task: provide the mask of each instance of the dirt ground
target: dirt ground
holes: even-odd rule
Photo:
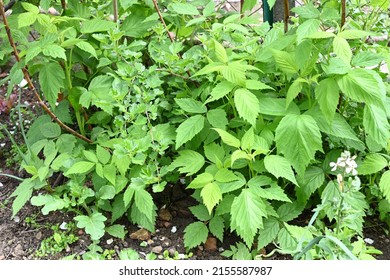
[[[123,240],[106,235],[102,239],[100,245],[102,249],[110,251],[110,258],[117,259],[120,251],[126,248],[131,248],[138,252],[142,259],[151,251],[156,254],[158,259],[166,259],[175,255],[181,258],[217,260],[226,259],[220,255],[225,250],[229,249],[230,245],[239,240],[236,236],[226,233],[223,244],[211,239],[207,244],[192,250],[190,255],[185,251],[183,240],[183,231],[187,225],[196,220],[187,208],[195,203],[189,195],[183,191],[184,187],[180,185],[169,187],[174,202],[162,210],[163,203],[159,203],[159,197],[155,198],[160,210],[155,233],[150,235],[144,232],[139,232],[137,227],[126,221],[122,221],[128,232]],[[12,199],[8,198],[19,182],[15,180],[0,175],[0,226],[0,260],[52,259],[61,259],[74,253],[75,258],[80,257],[87,251],[91,243],[87,235],[81,230],[75,229],[73,233],[77,237],[77,241],[69,245],[62,252],[46,256],[37,256],[36,252],[40,249],[42,241],[54,235],[51,226],[72,222],[72,216],[57,211],[46,216],[42,215],[37,207],[33,207],[28,202],[13,220],[11,219],[12,211]],[[373,246],[384,253],[376,258],[390,260],[390,239],[384,230],[386,226],[373,218],[366,225],[364,237],[373,240]],[[10,151],[12,144],[9,138],[0,139],[0,172],[22,177],[26,175],[19,171],[16,162],[12,162],[12,157]],[[18,138],[17,126],[15,129],[15,117],[12,110],[0,113],[0,124],[6,124],[10,130],[15,131],[16,138]],[[25,90],[23,100],[26,112],[37,109],[27,90]],[[0,86],[0,101],[4,99],[6,89]],[[289,259],[289,256],[273,255],[270,259]],[[269,246],[264,253],[268,253],[273,249]]]

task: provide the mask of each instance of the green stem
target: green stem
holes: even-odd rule
[[[337,220],[337,225],[336,234],[339,234],[342,215],[342,209],[341,209],[344,199],[344,197],[341,193],[341,199],[338,207]]]
[[[4,173],[0,173],[0,176],[8,177],[19,181],[24,181],[24,179],[16,176]]]

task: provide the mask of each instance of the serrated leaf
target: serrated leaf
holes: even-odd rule
[[[218,184],[214,182],[210,182],[212,183],[209,183],[203,187],[200,194],[203,200],[203,202],[206,206],[210,214],[211,214],[214,207],[218,204],[221,199],[222,201],[222,193],[220,188]]]
[[[116,196],[112,204],[112,210],[111,223],[113,223],[125,214],[128,208],[129,207],[125,206],[124,198],[124,194],[121,193]],[[126,204],[129,205],[129,203]]]
[[[61,130],[60,126],[56,123],[48,123],[43,126],[40,127],[40,131],[45,138],[56,138],[60,136],[61,134]]]
[[[373,34],[367,31],[361,30],[354,29],[356,30],[348,29],[350,30],[344,30],[337,35],[339,37],[346,39],[358,39],[368,36]]]
[[[364,109],[363,124],[366,133],[371,136],[373,140],[383,148],[387,147],[390,136],[390,126],[387,117],[386,113],[382,106],[370,105],[366,105]]]
[[[297,64],[293,55],[284,51],[275,50],[271,50],[276,63],[277,67],[283,72],[287,74],[294,74],[298,73],[298,68]]]
[[[123,240],[125,236],[126,232],[123,225],[111,225],[113,226],[106,227],[105,230],[108,233],[112,236],[118,238],[122,239]]]
[[[182,123],[179,126],[176,130],[177,133],[176,138],[176,143],[175,148],[177,149],[185,143],[189,141],[202,130],[204,126],[205,119],[206,118],[201,115],[197,115],[191,117],[187,119]]]
[[[189,208],[192,214],[199,220],[205,222],[203,221],[208,221],[211,219],[211,215],[210,215],[206,206],[202,204],[200,204],[195,206],[189,207]]]
[[[53,58],[61,58],[65,60],[67,60],[66,54],[65,53],[65,49],[58,45],[52,44],[50,45],[44,46],[42,49],[42,53],[47,56],[49,56]],[[46,64],[43,68],[44,69],[46,68]],[[58,65],[59,64],[53,63],[54,64]],[[55,70],[57,70],[56,68]],[[62,71],[62,68],[61,69]],[[53,72],[52,73],[53,75]]]
[[[130,203],[134,196],[135,190],[135,189],[130,186],[129,186],[124,193],[123,198],[124,206],[127,207]]]
[[[225,150],[219,145],[215,143],[210,143],[212,144],[206,145],[204,147],[204,153],[207,159],[214,163],[221,162],[222,162],[225,156]]]
[[[234,84],[228,81],[223,81],[219,83],[212,89],[212,90],[210,94],[211,96],[212,97],[208,99],[207,102],[211,102],[219,99],[222,98],[231,92],[235,86]]]
[[[260,108],[259,101],[255,95],[253,93],[246,89],[237,89],[234,94],[234,98],[235,106],[237,110],[240,117],[249,122],[252,126],[256,126],[256,120],[260,112]]]
[[[206,226],[203,222],[196,222],[189,224],[184,230],[184,244],[187,249],[190,249],[195,247],[205,242],[207,239],[209,231]]]
[[[219,61],[223,63],[227,63],[228,61],[228,57],[225,48],[219,42],[214,39],[213,40],[214,50],[216,57]]]
[[[39,195],[31,198],[31,204],[35,206],[44,206],[41,210],[43,215],[47,215],[48,214],[52,211],[60,210],[64,208],[66,206],[66,202],[62,199],[58,197],[51,195]]]
[[[335,36],[333,42],[333,48],[334,54],[335,52],[340,59],[341,59],[348,65],[350,64],[352,57],[352,51],[347,40],[339,36]]]
[[[298,178],[299,186],[301,187],[296,190],[298,199],[300,199],[303,201],[307,201],[311,194],[313,193],[323,185],[325,180],[325,175],[324,170],[320,168],[315,166],[311,166],[306,169],[306,170],[303,176],[299,177]]]
[[[80,49],[88,53],[94,57],[97,58],[97,55],[96,51],[93,46],[89,43],[85,41],[83,41],[76,43],[76,46]]]
[[[116,26],[117,25],[113,22],[96,18],[95,19],[84,21],[82,23],[81,29],[81,33],[94,33],[108,31],[115,28]]]
[[[193,180],[191,182],[188,186],[187,188],[196,189],[202,188],[206,185],[214,181],[214,179],[213,175],[207,172],[200,174]]]
[[[55,109],[55,104],[57,101],[58,95],[60,91],[64,86],[64,82],[65,76],[64,72],[62,68],[58,63],[50,62],[45,65],[39,72],[39,82],[43,92],[51,107]]]
[[[99,145],[97,145],[96,150],[96,155],[99,161],[103,164],[107,164],[109,161],[111,157],[110,152],[105,149]]]
[[[368,154],[365,158],[362,164],[358,166],[357,170],[359,174],[364,175],[374,174],[379,172],[383,169],[388,166],[388,161],[384,157],[379,154]]]
[[[271,218],[265,220],[263,228],[259,230],[258,245],[258,249],[264,248],[266,246],[274,240],[275,240],[278,234],[280,228],[278,220],[272,217],[269,217]]]
[[[270,90],[274,90],[273,88],[262,82],[255,80],[247,80],[246,83],[246,87],[247,89],[256,90],[262,90],[266,89]]]
[[[180,108],[186,112],[193,113],[198,113],[200,114],[208,112],[206,106],[202,103],[198,101],[191,98],[175,98],[175,102],[179,105]]]
[[[39,8],[36,6],[32,4],[26,2],[22,2],[21,4],[23,8],[27,11],[35,14],[39,14]]]
[[[132,249],[128,248],[126,249],[124,249],[119,252],[119,259],[122,260],[139,260],[140,258],[138,252]]]
[[[228,125],[228,120],[226,115],[226,111],[222,109],[212,109],[207,112],[207,119],[208,121],[213,127],[223,129]]]
[[[203,166],[205,162],[204,157],[200,154],[194,151],[190,150],[182,150],[184,151],[179,151],[179,156],[173,161],[169,167],[170,171],[176,168],[179,168],[179,172],[182,173],[187,173],[187,175],[192,175],[199,171]]]
[[[98,159],[95,153],[91,151],[85,150],[83,150],[83,153],[86,159],[92,162],[97,163],[98,161]]]
[[[286,109],[288,108],[290,104],[298,95],[301,91],[305,82],[306,82],[304,79],[300,78],[298,78],[291,84],[287,92],[286,99]]]
[[[292,220],[298,217],[302,212],[304,208],[304,205],[302,205],[296,202],[292,203],[286,203],[282,205],[278,208],[277,213],[279,217],[279,220],[282,221],[287,222]]]
[[[268,188],[259,188],[253,189],[259,197],[266,199],[272,200],[276,200],[286,202],[291,202],[291,201],[285,193],[281,187],[274,183]]]
[[[170,5],[170,6],[175,13],[182,15],[199,15],[199,11],[198,10],[194,5],[187,3],[174,3]]]
[[[38,15],[30,12],[25,12],[27,13],[22,13],[17,16],[18,18],[18,28],[22,28],[34,24],[37,19]]]
[[[314,33],[317,32],[321,23],[321,21],[317,19],[310,19],[305,21],[299,25],[296,32],[297,36],[297,43],[300,44],[303,40],[305,37],[309,36]]]
[[[225,183],[235,181],[240,179],[239,177],[235,175],[232,171],[225,168],[221,168],[223,169],[219,169],[217,173],[215,175],[215,180],[219,182]]]
[[[276,130],[275,139],[278,151],[284,154],[285,158],[293,165],[298,174],[303,174],[309,162],[315,158],[316,151],[322,151],[322,140],[320,131],[313,117],[306,115],[301,115],[289,114],[281,120]]]
[[[298,186],[298,184],[295,178],[291,165],[289,161],[283,157],[276,155],[269,155],[264,158],[264,163],[265,167],[267,170],[269,172],[277,178],[282,177],[288,180]]]
[[[108,219],[105,217],[100,213],[95,213],[90,216],[81,215],[77,216],[74,218],[77,222],[77,227],[80,228],[85,228],[85,232],[90,235],[92,240],[98,240],[104,235],[105,231],[104,230],[105,226],[104,222]]]
[[[339,99],[339,88],[336,81],[332,78],[328,78],[319,82],[315,89],[315,96],[319,104],[320,108],[326,119],[330,123],[332,120],[336,111]]]
[[[95,165],[95,163],[86,161],[79,161],[72,165],[65,174],[66,176],[74,174],[81,174],[89,172]]]
[[[114,187],[110,185],[105,185],[100,188],[96,194],[96,197],[99,199],[107,200],[111,199],[115,197],[116,191]]]
[[[240,140],[236,138],[236,137],[229,133],[224,130],[216,128],[213,129],[219,134],[219,135],[224,143],[228,145],[233,147],[240,148]]]
[[[234,61],[220,67],[219,70],[225,79],[230,82],[236,85],[241,86],[245,86],[246,76],[245,72],[246,70],[246,66],[244,65],[239,61]]]
[[[32,179],[25,179],[14,191],[10,196],[10,197],[14,197],[16,196],[12,204],[12,217],[10,218],[14,218],[15,216],[20,210],[27,202],[31,198],[34,186]]]
[[[251,158],[245,151],[239,150],[237,150],[233,152],[231,156],[231,168],[235,162],[236,161],[239,159],[242,159],[251,160]]]
[[[295,7],[291,9],[291,11],[297,13],[300,17],[308,19],[317,18],[320,16],[320,13],[318,9],[310,2],[309,1],[306,5],[300,6]]]
[[[134,198],[135,204],[139,211],[143,214],[151,221],[153,220],[153,214],[154,204],[152,196],[147,191],[143,189],[140,189],[135,191],[135,193]]]
[[[355,66],[365,67],[374,66],[378,65],[380,62],[384,60],[384,58],[382,55],[369,51],[362,51],[364,52],[360,52],[355,55],[352,60],[352,65]]]
[[[379,185],[380,189],[387,201],[388,202],[390,203],[390,170],[389,170],[384,173],[383,174],[380,180]],[[390,213],[390,210],[389,211]]]
[[[266,206],[263,200],[250,190],[248,189],[243,189],[240,195],[235,198],[232,204],[231,209],[231,229],[236,231],[239,236],[242,237],[248,247],[251,247],[253,243],[255,235],[260,228],[262,228],[262,218],[267,216]]]
[[[220,216],[215,216],[210,220],[209,225],[209,227],[210,233],[214,235],[216,237],[222,242],[223,242],[224,228],[225,228],[224,219]]]
[[[244,150],[250,151],[254,148],[255,140],[254,130],[252,126],[248,131],[246,131],[241,140],[241,148]]]
[[[113,185],[117,184],[116,183],[116,178],[117,168],[113,165],[105,165],[103,168],[103,173],[105,178]]]
[[[382,106],[386,93],[385,87],[383,82],[378,73],[372,70],[356,68],[350,71],[340,79],[338,80],[338,84],[342,92],[347,96],[355,101],[364,103],[369,104],[373,104],[377,106]]]

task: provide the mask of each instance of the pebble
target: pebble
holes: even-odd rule
[[[133,239],[135,239],[143,241],[149,240],[151,237],[151,236],[150,232],[143,228],[138,230],[137,231],[130,234],[130,238]]]
[[[148,241],[147,239],[147,244],[150,245],[154,243],[155,242],[151,239],[149,239]]]
[[[106,241],[107,245],[108,245],[112,244],[114,240],[111,238]]]
[[[213,237],[208,237],[208,238],[204,245],[205,250],[211,252],[215,252],[217,249],[217,239]]]
[[[42,232],[38,232],[35,237],[38,241],[39,240],[42,238]]]
[[[171,229],[172,234],[173,233],[176,233],[177,231],[177,227],[175,226],[174,225]]]
[[[168,222],[172,220],[172,216],[170,212],[165,208],[161,208],[159,212],[159,217],[162,221],[166,221]]]
[[[161,253],[163,249],[162,246],[157,246],[152,248],[152,252],[156,254],[160,254]]]
[[[171,248],[173,247],[169,248],[168,250],[170,257],[173,257],[174,256],[176,252],[175,248]]]
[[[372,245],[374,242],[375,241],[370,238],[365,238],[364,240],[367,244]]]
[[[5,256],[4,255],[0,255],[0,260],[4,260],[5,258]]]
[[[14,248],[13,255],[16,257],[21,257],[24,253],[23,246],[20,244],[19,244]]]

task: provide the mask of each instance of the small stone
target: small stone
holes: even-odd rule
[[[163,249],[162,246],[155,246],[157,247],[153,247],[151,251],[156,254],[160,254],[161,253]]]
[[[177,227],[175,226],[174,225],[171,229],[172,234],[173,233],[176,233],[177,231]]]
[[[147,240],[147,244],[149,245],[154,244],[154,241],[152,239],[148,239],[150,240]]]
[[[20,221],[20,217],[19,216],[15,216],[14,218],[14,222],[19,223]]]
[[[106,241],[107,245],[108,245],[112,244],[114,240],[111,238]]]
[[[217,239],[213,237],[208,237],[208,238],[205,244],[204,245],[205,250],[211,252],[215,252],[217,249]]]
[[[162,260],[164,258],[163,255],[158,255],[158,259]]]
[[[161,208],[159,212],[159,218],[164,221],[167,221],[168,222],[172,220],[172,216],[170,212],[165,208]]]
[[[130,234],[130,238],[142,241],[150,240],[151,236],[150,232],[145,229],[140,229]]]
[[[172,224],[173,223],[168,222],[164,222],[163,225],[165,228],[169,228]]]
[[[161,244],[165,247],[169,247],[171,244],[170,240],[167,240],[165,241]]]
[[[66,249],[65,249],[68,254],[71,250],[69,246],[67,246]]]
[[[42,238],[42,233],[40,232],[38,232],[35,237],[38,241],[39,240]]]
[[[0,255],[0,260],[4,260],[5,258],[5,256],[4,255]]]
[[[13,255],[16,257],[21,257],[24,253],[23,246],[20,244],[19,244],[14,248]]]
[[[67,230],[68,229],[67,224],[66,222],[62,222],[59,228],[62,230]]]
[[[205,250],[204,249],[204,247],[202,246],[198,246],[198,249],[201,251]]]
[[[80,229],[78,232],[78,236],[79,234],[80,236],[84,234],[84,231]]]
[[[176,252],[175,248],[169,248],[168,250],[170,257],[174,257]]]
[[[186,257],[186,255],[182,253],[177,255],[179,256],[178,257],[181,259],[185,259]]]
[[[372,245],[374,242],[375,241],[370,238],[365,238],[364,240],[367,244]]]
[[[223,247],[219,247],[221,248],[218,248],[218,251],[221,252],[219,253],[224,252],[224,248]]]

